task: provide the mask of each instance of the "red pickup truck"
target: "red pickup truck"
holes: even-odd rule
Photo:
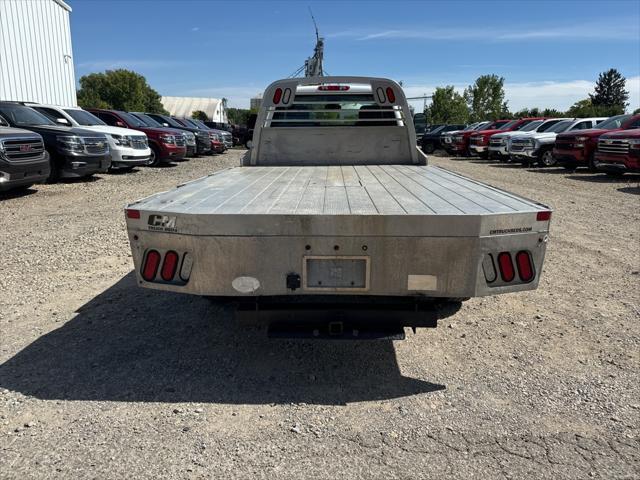
[[[472,152],[470,150],[470,139],[473,134],[491,130],[499,129],[510,122],[510,120],[498,120],[490,123],[484,128],[481,130],[462,130],[453,135],[452,142],[449,148],[452,153],[467,156],[471,156]]]
[[[595,153],[599,137],[603,134],[608,132],[635,129],[640,128],[640,115],[628,115],[619,115],[611,117],[599,124],[595,128],[565,133],[557,135],[553,151],[553,155],[556,160],[567,169],[572,170],[582,166],[587,167],[592,171],[596,171],[595,158]]]
[[[90,109],[85,109],[101,119],[109,125],[125,128],[129,128],[144,132],[147,135],[152,154],[150,165],[156,166],[164,162],[183,159],[186,154],[186,142],[182,131],[148,124],[138,117],[126,112],[114,110]]]
[[[620,131],[602,134],[599,138],[594,160],[595,165],[598,170],[615,175],[622,174],[626,172],[640,172],[640,128],[635,129]]]
[[[481,158],[486,159],[489,157],[489,153],[488,149],[490,137],[495,134],[510,131],[517,131],[519,130],[531,122],[537,120],[543,120],[543,117],[530,117],[513,120],[499,121],[497,122],[506,122],[499,126],[492,126],[485,130],[472,132],[469,139],[469,149],[472,154],[476,154]]]

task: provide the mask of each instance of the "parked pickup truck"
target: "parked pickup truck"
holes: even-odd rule
[[[0,115],[9,126],[31,131],[38,134],[43,138],[44,144],[50,158],[50,167],[47,182],[53,182],[60,178],[78,178],[90,176],[96,173],[107,171],[110,165],[110,158],[107,140],[105,135],[78,128],[57,125],[45,116],[29,107],[17,102],[0,102]]]
[[[496,158],[501,160],[510,159],[509,150],[512,138],[521,136],[524,134],[532,134],[544,132],[562,120],[561,118],[545,119],[544,121],[543,119],[533,121],[525,125],[519,130],[514,130],[495,134],[490,137],[488,152],[489,150],[489,158]]]
[[[613,175],[620,175],[626,172],[640,172],[640,128],[603,134],[599,137],[597,149],[595,155],[595,164],[597,169]]]
[[[460,132],[453,137],[453,141],[452,148],[455,153],[465,156],[470,156],[474,154],[470,147],[471,138],[475,133],[487,131],[493,131],[493,133],[497,133],[501,128],[510,122],[510,120],[498,120],[489,123],[488,125],[484,126],[480,129],[466,130]]]
[[[611,117],[599,124],[594,128],[589,129],[577,132],[559,134],[556,138],[553,150],[553,155],[557,162],[561,164],[568,170],[573,170],[579,167],[587,167],[592,171],[596,170],[595,160],[594,157],[598,139],[601,135],[610,131],[616,131],[640,128],[640,114],[638,115],[620,115]]]
[[[556,159],[553,155],[552,151],[558,134],[564,132],[582,130],[592,128],[606,118],[596,117],[593,118],[583,118],[553,119],[559,121],[543,131],[524,133],[512,137],[509,146],[509,154],[512,161],[530,165],[537,164],[544,167],[550,167],[556,165]]]
[[[0,116],[0,191],[6,191],[12,189],[25,189],[37,184],[45,182],[49,176],[50,171],[49,156],[45,149],[43,139],[39,134],[26,130],[11,128]]]
[[[271,336],[345,337],[350,338],[404,338],[404,327],[435,327],[438,319],[453,314],[466,298],[536,289],[540,277],[547,244],[551,212],[547,206],[427,164],[427,158],[417,147],[410,110],[401,87],[391,79],[363,77],[313,77],[278,80],[266,89],[256,123],[252,146],[241,166],[224,170],[129,204],[125,213],[138,285],[159,290],[235,299],[239,316],[247,315],[266,321]]]
[[[469,148],[472,154],[479,156],[481,158],[486,159],[490,157],[489,147],[489,143],[492,136],[498,133],[514,131],[519,131],[527,125],[542,118],[523,118],[514,120],[508,121],[499,127],[496,127],[485,130],[473,132],[469,139]]]
[[[29,104],[28,106],[45,115],[52,121],[60,125],[78,127],[98,133],[105,134],[108,142],[111,158],[111,169],[129,170],[137,166],[145,166],[149,164],[151,153],[145,132],[110,126],[93,114],[78,107],[62,107],[49,105]]]
[[[441,143],[445,151],[449,154],[455,154],[457,153],[455,144],[454,139],[460,134],[464,135],[465,132],[471,132],[481,130],[490,125],[492,122],[487,121],[483,122],[479,122],[473,123],[469,125],[463,129],[450,131],[442,134],[441,139]]]
[[[166,128],[150,124],[138,117],[123,111],[94,109],[86,109],[105,122],[108,125],[142,131],[147,135],[151,151],[150,166],[157,166],[163,163],[184,158],[186,151],[185,139],[181,130]]]

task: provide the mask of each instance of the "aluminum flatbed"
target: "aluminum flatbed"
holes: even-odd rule
[[[406,114],[409,110],[399,85],[387,79],[352,77],[327,77],[320,79],[286,79],[268,86],[254,132],[255,144],[242,162],[245,166],[224,170],[130,204],[127,208],[127,225],[139,284],[145,287],[215,297],[233,297],[268,303],[277,311],[287,302],[308,302],[305,317],[316,317],[319,311],[335,312],[325,306],[350,297],[373,306],[363,314],[361,309],[348,309],[347,319],[362,316],[358,331],[382,308],[380,299],[408,299],[415,302],[448,303],[470,297],[534,289],[538,284],[546,247],[551,211],[541,204],[426,163],[426,158],[415,146],[415,133]],[[390,325],[434,326],[415,318],[424,308],[415,303],[411,321],[402,315],[389,324],[384,316],[382,330]]]

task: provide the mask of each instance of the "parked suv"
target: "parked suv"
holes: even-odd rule
[[[508,121],[500,126],[494,126],[490,129],[479,131],[472,133],[469,139],[469,148],[471,152],[477,155],[481,158],[486,159],[489,157],[489,153],[488,146],[491,138],[494,134],[511,131],[519,131],[531,122],[544,119],[539,117],[533,118],[525,118]]]
[[[108,140],[111,157],[111,169],[131,169],[136,166],[149,165],[151,154],[146,134],[144,132],[111,126],[89,112],[77,107],[63,107],[47,105],[29,104],[30,107],[43,114],[58,125],[80,127],[95,132],[105,134]]]
[[[45,149],[42,137],[38,134],[30,131],[8,127],[7,123],[0,118],[0,192],[12,189],[25,189],[35,184],[45,182],[50,173],[49,156]]]
[[[611,174],[617,175],[627,172],[640,172],[640,128],[603,134],[599,138],[594,162],[598,170]]]
[[[208,133],[202,131],[197,128],[183,125],[172,118],[172,117],[165,115],[150,113],[144,113],[164,126],[190,132],[194,134],[196,138],[196,152],[198,155],[203,154],[207,154],[211,152],[211,145]]]
[[[186,151],[185,139],[180,130],[171,129],[149,126],[139,118],[122,111],[112,110],[86,109],[105,122],[108,125],[137,130],[143,132],[147,135],[151,152],[150,165],[155,166],[173,160],[178,160],[184,158]]]
[[[175,129],[173,130],[182,134],[185,140],[186,148],[186,152],[185,157],[196,157],[196,138],[194,134],[190,132],[183,130],[179,130]],[[139,119],[149,127],[160,128],[165,129],[165,127],[154,119],[147,115],[142,113],[129,112],[129,114]]]
[[[233,148],[233,138],[232,133],[225,130],[218,129],[207,126],[203,121],[194,119],[184,119],[189,121],[197,127],[202,129],[206,131],[210,131],[216,133],[226,149]]]
[[[597,145],[598,138],[603,134],[607,132],[640,128],[640,114],[636,115],[619,115],[611,117],[596,126],[597,127],[575,133],[565,133],[561,134],[556,137],[553,155],[558,162],[566,168],[571,170],[583,166],[587,167],[592,171],[596,170],[594,155]]]
[[[595,117],[594,118],[564,119],[542,132],[536,132],[522,133],[511,138],[509,149],[509,154],[512,160],[521,162],[527,165],[538,163],[540,166],[549,167],[556,164],[556,160],[552,152],[556,138],[559,133],[571,131],[590,129],[606,118]]]
[[[447,125],[443,125],[424,133],[419,141],[422,151],[429,154],[434,152],[437,148],[442,148],[442,135],[447,132],[461,130],[467,126],[463,124],[451,124]]]
[[[57,125],[42,114],[29,107],[16,102],[0,102],[0,115],[9,126],[34,132],[42,136],[45,147],[50,157],[50,169],[47,181],[52,182],[60,178],[78,178],[92,175],[99,172],[106,172],[110,165],[110,159],[108,143],[105,135],[74,127]]]

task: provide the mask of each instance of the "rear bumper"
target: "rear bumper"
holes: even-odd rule
[[[48,178],[50,171],[49,155],[45,152],[41,159],[32,162],[22,163],[9,162],[0,158],[0,191],[6,191],[18,187],[35,184],[42,183]]]

